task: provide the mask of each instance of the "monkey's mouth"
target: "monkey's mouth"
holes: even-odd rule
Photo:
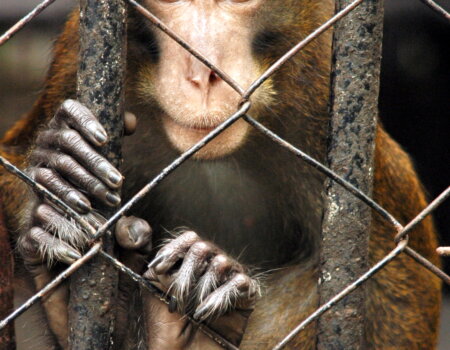
[[[214,130],[220,123],[215,124],[206,126],[199,123],[185,123],[178,120],[169,116],[166,116],[162,119],[165,126],[172,130],[176,130],[177,129],[186,133],[193,132],[199,134],[207,134]]]
[[[196,123],[200,118],[184,123],[169,116],[165,116],[162,121],[163,127],[169,140],[176,149],[181,152],[186,151],[200,141],[223,122],[222,118],[215,118],[215,120],[207,120],[211,124],[206,126],[203,119],[201,123]],[[194,158],[213,159],[224,156],[234,151],[242,144],[248,129],[248,124],[243,120],[238,120],[223,131],[201,149],[194,154]]]

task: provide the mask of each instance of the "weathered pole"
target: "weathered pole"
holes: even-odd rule
[[[123,91],[126,54],[126,8],[123,0],[80,0],[80,47],[77,83],[77,98],[97,116],[107,132],[109,137],[108,144],[99,150],[114,166],[119,167],[121,162],[121,141],[123,130]],[[118,272],[104,260],[97,257],[90,261],[71,277],[70,286],[69,327],[69,346],[71,350],[103,350],[112,349],[115,317],[115,299],[117,295]],[[113,254],[114,238],[108,234],[103,237],[103,250]],[[98,208],[103,216],[108,217],[115,211],[105,206]]]
[[[330,106],[331,116],[330,139],[328,154],[328,164],[331,169],[367,194],[371,195],[374,167],[373,162],[376,132],[376,120],[378,112],[379,78],[381,55],[381,48],[383,13],[382,0],[367,0],[346,17],[342,19],[335,25],[333,41],[333,59]],[[320,303],[323,304],[365,272],[368,268],[368,246],[371,221],[370,209],[350,193],[331,180],[327,180],[325,211],[322,230],[320,265]],[[364,286],[352,293],[320,318],[318,326],[318,349],[322,350],[343,349],[347,350],[364,349],[365,291]],[[352,1],[346,0],[336,0],[336,11],[340,10]]]

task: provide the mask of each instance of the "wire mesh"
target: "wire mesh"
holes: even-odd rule
[[[177,168],[227,128],[239,119],[243,119],[263,135],[322,173],[327,177],[341,186],[364,203],[391,226],[396,247],[367,271],[311,314],[279,342],[273,349],[279,350],[286,346],[291,339],[333,306],[372,277],[403,252],[450,285],[450,276],[417,252],[408,246],[408,234],[435,209],[450,197],[450,186],[445,190],[404,227],[397,219],[363,192],[319,162],[277,135],[250,116],[248,112],[251,106],[249,99],[258,88],[290,59],[311,42],[360,5],[364,0],[355,0],[324,23],[280,58],[245,90],[225,72],[211,62],[201,53],[192,47],[147,9],[134,0],[125,0],[153,24],[213,71],[242,97],[242,102],[235,113],[187,151],[183,153],[151,180],[101,226],[95,229],[76,212],[54,194],[28,176],[28,175],[0,155],[0,165],[26,183],[35,191],[47,199],[69,217],[76,221],[91,237],[91,246],[82,257],[63,271],[42,289],[35,294],[0,322],[0,331],[34,304],[40,301],[77,270],[96,255],[101,255],[114,267],[124,273],[163,302],[169,305],[170,297],[149,281],[134,272],[112,256],[103,251],[99,240],[118,220],[121,216],[132,208]],[[0,47],[38,15],[56,0],[45,0],[24,17],[0,37]],[[207,325],[196,322],[188,315],[190,321],[196,324],[200,330],[225,349],[236,349],[236,347],[223,337],[212,330]],[[450,14],[444,9],[432,0],[420,0],[449,21]],[[437,252],[443,256],[450,255],[450,247],[440,247]]]

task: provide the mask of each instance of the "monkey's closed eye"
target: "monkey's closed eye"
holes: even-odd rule
[[[252,49],[253,53],[257,56],[262,56],[270,54],[273,54],[274,50],[273,49],[278,46],[281,41],[282,41],[283,37],[281,33],[277,31],[265,30],[258,33],[255,37],[252,44]]]
[[[130,24],[129,37],[129,45],[140,53],[139,58],[142,54],[149,57],[153,63],[157,63],[160,55],[160,51],[158,43],[155,35],[145,22],[141,18],[135,21],[132,29]],[[140,16],[137,13],[136,16]]]

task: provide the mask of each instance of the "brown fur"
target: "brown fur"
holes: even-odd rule
[[[281,263],[280,269],[268,276],[264,296],[257,305],[242,344],[242,349],[269,349],[317,307],[317,275],[314,261],[321,216],[321,196],[323,177],[256,133],[249,135],[248,146],[229,162],[222,163],[214,181],[219,181],[223,171],[234,172],[233,163],[245,164],[239,179],[226,178],[223,186],[244,186],[254,190],[257,199],[260,188],[270,189],[267,199],[274,211],[291,211],[304,222],[301,246],[306,251],[294,266]],[[366,338],[368,349],[434,349],[436,345],[440,304],[440,280],[403,254],[368,282]],[[327,124],[327,111],[330,47],[329,33],[308,46],[273,77],[270,82],[277,94],[275,98],[278,102],[267,112],[279,117],[262,120],[282,136],[319,160],[324,161]],[[26,155],[40,126],[51,118],[62,100],[75,96],[76,53],[77,49],[77,15],[73,14],[56,45],[55,54],[42,95],[26,118],[16,124],[6,135],[2,142],[1,154],[22,167],[26,166]],[[207,201],[211,193],[202,196],[201,188],[194,188],[183,173],[199,174],[209,179],[202,170],[204,166],[189,160],[177,173],[165,180],[151,197],[136,209],[136,213],[146,218],[152,213],[150,222],[170,229],[183,225],[188,225],[236,256],[247,241],[242,241],[208,231],[219,225],[214,220],[214,207],[212,207],[212,222],[205,216],[195,222],[196,213],[187,212],[186,221],[175,221],[163,215],[166,209],[172,218],[189,211],[190,198]],[[405,224],[426,206],[425,195],[408,156],[380,127],[377,136],[374,199]],[[148,134],[150,129],[158,128],[151,119],[140,119],[141,126],[131,141],[125,145],[125,169],[127,180],[124,191],[125,197],[132,195],[142,184],[160,171],[176,154],[161,136]],[[330,3],[303,0],[300,9],[289,13],[269,11],[260,15],[271,18],[268,22],[281,23],[285,42],[278,47],[278,51],[263,57],[261,65],[265,67],[300,38],[305,36],[329,16],[331,9]],[[17,180],[0,170],[0,181],[8,228],[13,236],[20,227],[20,212],[27,195],[27,188]],[[147,71],[134,46],[130,43],[128,82],[127,86],[129,106],[138,116],[144,113],[138,97],[133,94],[146,78]],[[375,263],[394,247],[393,238],[396,232],[378,216],[374,214],[370,243],[370,262]],[[410,234],[410,245],[434,263],[440,264],[434,252],[437,244],[432,219],[428,218]],[[61,340],[65,338],[65,330],[61,329],[65,316],[60,313],[66,296],[61,292],[54,295],[60,301],[47,307],[51,328]],[[313,349],[315,345],[314,326],[310,326],[289,345],[289,349]],[[265,208],[253,203],[247,222],[250,226],[254,220],[258,221],[258,209],[265,216]],[[247,187],[245,174],[251,174],[268,173],[257,178],[261,187],[249,182]],[[243,256],[244,262],[258,265],[265,251],[262,247],[261,256]],[[273,2],[273,6],[298,8],[297,1]],[[50,276],[45,272],[34,281],[39,288]],[[247,197],[231,205],[246,211]],[[300,238],[286,236],[280,231],[278,241]],[[166,193],[177,199],[164,201],[160,199]],[[292,229],[289,221],[278,218],[284,226]],[[184,205],[178,193],[182,193],[188,203]],[[225,204],[219,210],[233,210]],[[258,145],[258,155],[250,150]],[[284,202],[292,204],[286,209]],[[274,157],[265,156],[276,152]],[[185,180],[186,186],[179,188]]]

